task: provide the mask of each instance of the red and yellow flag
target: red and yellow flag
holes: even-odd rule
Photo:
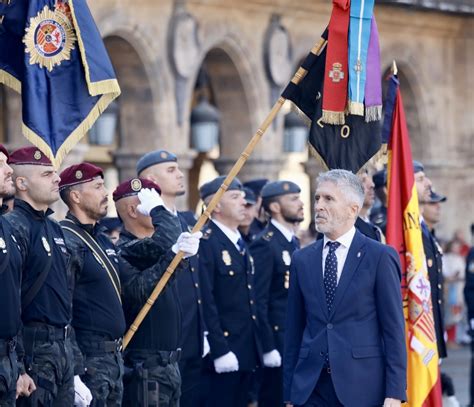
[[[405,318],[408,361],[407,383],[408,407],[442,407],[437,346],[431,300],[431,292],[422,240],[419,206],[413,168],[411,150],[402,99],[397,78],[391,76],[387,102],[390,106],[385,110],[391,125],[384,124],[384,131],[389,129],[388,150],[388,169],[387,180],[388,184],[387,225],[386,235],[387,243],[393,246],[399,253],[403,273],[402,282],[402,292]]]

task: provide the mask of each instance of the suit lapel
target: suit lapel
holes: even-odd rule
[[[314,243],[315,257],[315,263],[313,268],[313,265],[309,265],[308,269],[310,273],[314,274],[314,276],[311,280],[315,282],[315,287],[318,302],[319,302],[323,312],[326,319],[328,318],[328,309],[327,305],[323,279],[322,260],[322,256],[323,240],[322,239]]]
[[[362,249],[364,245],[365,238],[360,232],[356,231],[347,256],[336,291],[336,293],[330,317],[332,316],[337,308],[343,297],[354,275],[358,268],[363,257],[365,252]],[[321,284],[324,286],[324,283]]]

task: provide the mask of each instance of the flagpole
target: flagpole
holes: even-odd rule
[[[263,122],[247,145],[223,182],[219,189],[211,200],[193,228],[192,233],[199,232],[209,218],[214,209],[229,186],[250,156],[264,134],[279,112],[286,100],[281,95]],[[167,268],[164,274],[158,282],[151,294],[126,333],[123,340],[123,349],[125,349],[136,332],[156,300],[173,274],[185,254],[180,250],[175,256]],[[290,81],[297,85],[306,76],[307,70],[300,66]],[[318,55],[323,49],[327,41],[322,37],[317,44],[315,44],[311,51],[313,54]]]

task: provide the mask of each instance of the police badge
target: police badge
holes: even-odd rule
[[[29,25],[26,29],[24,39],[26,53],[30,54],[30,65],[37,64],[41,67],[45,67],[50,71],[64,60],[69,60],[71,52],[77,39],[74,30],[69,8],[67,4],[63,2],[57,2],[54,10],[50,10],[49,6],[45,6],[42,11],[38,13],[36,17],[30,19]]]
[[[231,257],[228,251],[227,250],[223,250],[222,253],[222,259],[224,263],[226,266],[230,266],[232,263]]]
[[[287,250],[283,250],[285,251],[282,251],[282,259],[285,265],[288,266],[291,264],[291,257],[288,251]]]

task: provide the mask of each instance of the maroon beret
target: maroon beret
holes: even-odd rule
[[[113,200],[117,201],[122,198],[136,195],[144,188],[155,189],[159,193],[161,193],[161,188],[154,182],[144,178],[133,178],[119,184],[113,193]]]
[[[94,165],[86,162],[79,164],[70,166],[63,170],[60,175],[61,180],[59,184],[60,189],[92,181],[95,177],[99,176],[104,178],[103,171],[100,167]]]
[[[36,147],[33,146],[29,147],[24,147],[16,150],[10,154],[9,160],[9,164],[22,165],[33,165],[52,166],[50,159],[42,152]]]
[[[3,144],[0,144],[0,152],[4,153],[7,158],[8,161],[9,159],[9,154],[7,150]]]

